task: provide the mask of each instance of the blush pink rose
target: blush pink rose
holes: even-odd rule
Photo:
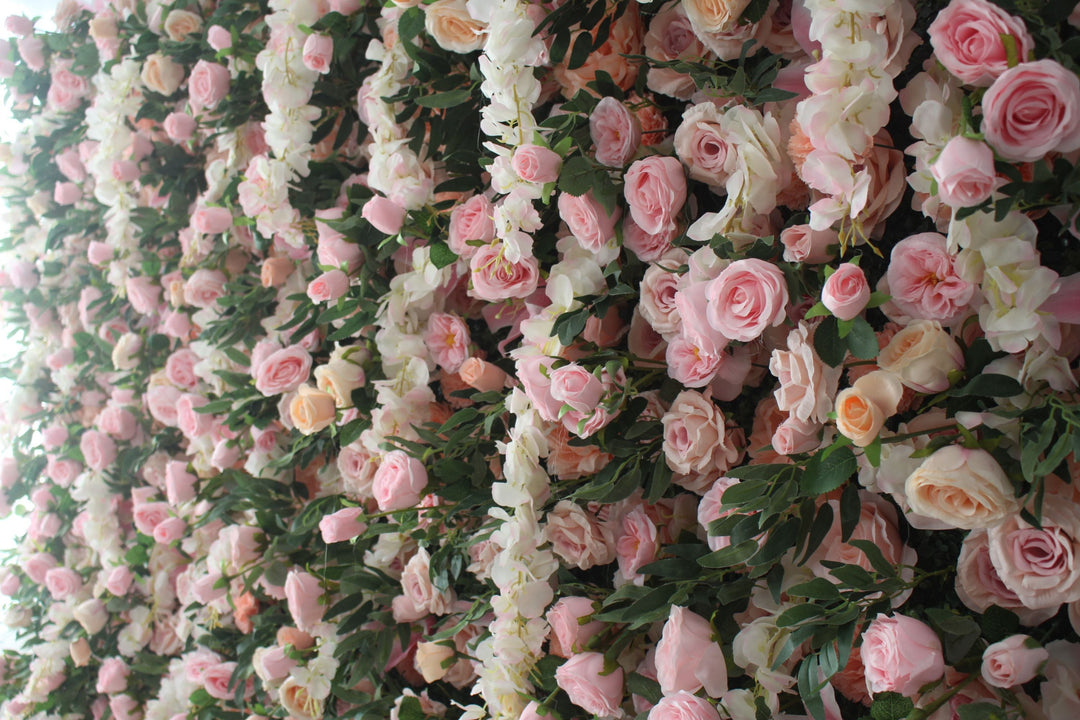
[[[716,707],[705,699],[684,691],[680,691],[674,694],[664,695],[656,705],[649,710],[647,720],[720,720],[720,715]]]
[[[319,526],[324,542],[329,544],[349,540],[362,534],[367,528],[367,524],[358,519],[365,512],[362,507],[346,508],[324,517],[320,521]]]
[[[1049,659],[1049,652],[1028,635],[1017,634],[988,646],[982,656],[981,676],[988,685],[1000,688],[1009,688],[1026,683],[1035,678]]]
[[[170,505],[174,507],[192,500],[196,497],[195,487],[198,481],[197,476],[187,472],[187,463],[183,461],[170,461],[166,467],[165,476],[166,496]]]
[[[25,16],[17,15],[9,15],[5,20],[5,29],[12,34],[22,37],[28,36],[33,34],[34,30],[33,22]]]
[[[953,256],[948,252],[946,238],[938,233],[919,233],[900,241],[893,247],[886,276],[893,303],[901,312],[916,319],[931,320],[946,323],[956,319],[966,309],[974,294],[974,286],[962,278],[956,270]]]
[[[632,217],[626,216],[623,220],[623,246],[632,252],[643,262],[653,263],[660,260],[672,247],[672,242],[678,235],[678,227],[656,234],[651,234],[644,231],[634,222]]]
[[[1019,65],[1006,71],[996,79],[984,96],[982,103],[983,116],[982,129],[987,143],[1001,156],[1008,160],[1030,162],[1038,161],[1051,151],[1069,152],[1080,148],[1080,77],[1054,60],[1046,59]]]
[[[170,517],[157,524],[152,533],[155,542],[164,545],[169,545],[173,542],[183,537],[187,528],[187,523],[182,519],[178,517]]]
[[[555,672],[555,678],[558,686],[566,692],[571,702],[592,715],[607,717],[621,714],[620,706],[623,698],[623,688],[624,674],[622,668],[617,666],[612,672],[604,675],[605,663],[603,654],[594,652],[576,654],[560,666]]]
[[[191,225],[196,232],[204,234],[220,234],[232,227],[233,223],[232,213],[225,207],[201,207],[192,214]]]
[[[740,482],[736,479],[722,476],[716,479],[711,488],[702,496],[697,509],[697,520],[699,525],[707,531],[712,522],[723,518],[732,512],[732,508],[724,509],[722,498],[725,491]],[[709,548],[714,551],[730,546],[730,537],[726,535],[714,535],[710,533],[707,538]]]
[[[427,329],[424,335],[424,342],[430,355],[436,364],[448,372],[457,373],[469,355],[470,336],[468,328],[460,317],[451,313],[433,313],[428,320]]]
[[[127,278],[125,285],[127,292],[128,300],[132,307],[137,312],[144,315],[149,315],[155,312],[159,307],[162,287],[153,279],[143,276]],[[112,251],[110,247],[110,257]]]
[[[230,75],[228,69],[222,65],[204,60],[200,60],[195,64],[188,81],[189,95],[194,106],[213,109],[227,96],[230,86]]]
[[[340,269],[334,269],[320,275],[312,280],[307,286],[307,296],[315,303],[333,302],[344,295],[348,291],[350,283],[348,275]]]
[[[205,397],[191,393],[181,394],[176,402],[177,426],[186,437],[193,439],[206,435],[212,430],[213,418],[210,414],[199,412],[197,409],[209,403]]]
[[[930,168],[933,177],[938,185],[938,195],[942,202],[954,208],[968,207],[978,205],[989,198],[1000,182],[996,175],[993,152],[989,146],[982,142],[961,136],[956,136],[950,140]]]
[[[44,583],[51,596],[57,600],[63,600],[73,596],[79,592],[83,586],[82,578],[76,571],[65,567],[55,567],[45,572]]]
[[[678,2],[669,2],[664,5],[651,21],[644,39],[644,53],[647,57],[661,61],[684,59],[691,61],[705,60],[713,55],[695,33],[683,6]],[[681,73],[671,68],[650,67],[647,76],[647,86],[655,92],[687,101],[698,90],[693,79],[688,73]]]
[[[851,263],[843,263],[826,280],[822,289],[821,302],[838,320],[851,320],[859,315],[869,300],[871,292],[866,276],[860,267]]]
[[[458,255],[469,259],[476,251],[476,247],[468,245],[469,241],[490,242],[496,234],[493,221],[494,207],[490,200],[484,195],[473,195],[464,202],[456,205],[451,212],[447,238],[448,246]]]
[[[930,627],[918,620],[899,614],[889,617],[880,613],[864,632],[861,653],[868,690],[872,694],[884,692],[896,692],[909,697],[914,697],[922,686],[941,678],[944,673],[944,661],[941,641]]]
[[[105,469],[115,461],[117,454],[116,444],[106,433],[95,430],[88,430],[80,437],[80,448],[87,466],[94,470],[100,471]]]
[[[610,564],[615,558],[614,540],[610,530],[606,525],[602,525],[595,516],[571,501],[559,501],[546,518],[547,524],[546,535],[552,546],[552,551],[569,565],[584,570],[596,566]]]
[[[372,492],[380,511],[393,511],[413,507],[419,502],[422,492],[428,481],[426,469],[420,461],[399,450],[395,450],[386,454],[375,473],[372,483]]]
[[[55,157],[55,161],[60,172],[69,180],[76,183],[81,183],[86,177],[86,169],[79,156],[78,150],[74,147],[70,147]]]
[[[558,403],[568,405],[577,412],[588,413],[598,407],[603,393],[603,385],[597,377],[576,363],[572,363],[550,371],[550,392],[553,399]]]
[[[231,685],[231,680],[236,668],[236,662],[220,662],[208,666],[203,670],[201,681],[208,694],[219,700],[233,700],[237,689]],[[249,679],[245,682],[243,695],[248,697],[253,689],[253,682]]]
[[[499,242],[479,249],[470,260],[471,296],[490,302],[494,302],[513,298],[526,298],[536,290],[540,280],[538,260],[533,256],[523,257],[516,261],[508,260]]]
[[[671,339],[666,348],[665,354],[668,376],[688,388],[702,388],[712,382],[718,372],[723,356],[722,350],[718,351],[712,342],[696,342],[685,335],[680,335]]]
[[[327,35],[313,33],[306,38],[302,53],[302,61],[308,69],[321,74],[328,73],[333,57],[333,38]]]
[[[34,36],[27,36],[19,39],[17,45],[19,53],[27,67],[35,72],[39,72],[45,68],[44,49],[44,43],[42,39]]]
[[[560,657],[569,658],[575,653],[582,651],[590,639],[602,632],[607,627],[604,622],[593,620],[585,623],[581,621],[594,613],[593,601],[586,597],[572,596],[562,598],[547,611],[546,618],[551,630],[551,653]]]
[[[50,553],[39,552],[31,555],[23,561],[22,568],[31,581],[39,585],[44,583],[47,572],[57,567],[58,564],[55,558]]]
[[[786,318],[786,309],[789,298],[786,281],[780,269],[771,263],[753,257],[733,262],[708,284],[706,316],[710,325],[731,340],[747,342],[757,339],[768,327],[780,325]]]
[[[168,115],[164,122],[164,128],[167,136],[176,143],[185,142],[191,139],[196,128],[196,122],[192,116],[182,112],[173,112]]]
[[[96,692],[111,695],[123,692],[127,689],[128,677],[131,671],[129,666],[122,660],[117,658],[108,658],[103,661],[98,673],[96,685]]]
[[[184,282],[183,289],[184,303],[203,309],[212,307],[220,297],[224,296],[225,292],[224,286],[227,279],[222,271],[199,268]]]
[[[119,566],[112,569],[107,575],[105,586],[108,592],[117,597],[122,597],[127,593],[130,588],[134,578],[130,569],[123,566]]]
[[[572,235],[586,248],[594,252],[599,252],[608,241],[615,237],[615,227],[620,212],[617,208],[610,214],[606,212],[590,191],[580,196],[574,196],[566,192],[560,193],[557,203],[560,217],[566,224]]]
[[[726,664],[722,648],[714,639],[715,633],[707,620],[686,608],[673,605],[656,648],[655,662],[658,682],[665,696],[682,691],[694,693],[702,689],[711,697],[720,697],[728,688]]]
[[[387,197],[375,195],[366,202],[361,211],[361,215],[374,227],[381,232],[388,235],[395,235],[400,231],[405,219],[406,209]]]
[[[935,56],[949,72],[966,84],[983,87],[987,86],[1008,69],[1008,56],[1002,36],[1011,36],[1015,41],[1018,61],[1024,63],[1034,47],[1032,38],[1021,19],[1011,16],[994,4],[985,0],[953,0],[945,9],[938,13],[928,30]]]
[[[309,378],[312,361],[310,353],[299,345],[293,345],[271,353],[254,367],[255,388],[268,397],[290,392],[296,389]]]
[[[552,183],[556,181],[562,166],[562,158],[555,152],[548,148],[533,144],[525,144],[517,147],[514,152],[511,161],[512,167],[521,179],[540,184]]]
[[[180,348],[172,353],[166,361],[165,372],[169,381],[178,387],[189,390],[195,389],[199,381],[194,371],[195,365],[201,361],[198,355],[193,351],[187,348]]]
[[[306,571],[294,569],[289,572],[285,585],[285,593],[289,611],[297,627],[304,632],[310,631],[317,623],[321,621],[326,607],[319,602],[323,592],[318,579]]]
[[[145,398],[148,409],[153,418],[164,425],[171,427],[176,427],[178,423],[178,414],[176,405],[182,394],[180,390],[170,385],[158,385],[148,388]]]
[[[687,478],[693,479],[693,489],[702,495],[716,477],[736,463],[742,453],[740,448],[735,447],[733,433],[728,433],[724,416],[710,398],[696,391],[686,389],[676,397],[669,410],[661,419],[663,427],[663,450],[666,463],[683,479],[678,481],[685,482]],[[697,490],[698,480],[706,483]]]
[[[206,39],[209,46],[216,51],[220,51],[232,47],[232,39],[230,31],[219,25],[214,25],[207,29]]]
[[[677,216],[686,200],[687,188],[682,166],[678,159],[666,156],[651,156],[634,162],[625,174],[624,196],[629,206],[631,215],[636,223],[646,232],[655,234],[675,228]]]
[[[143,502],[137,505],[133,512],[133,521],[136,528],[139,532],[152,537],[157,526],[171,516],[168,504],[164,502],[156,501],[154,502]]]
[[[134,414],[126,408],[118,406],[108,406],[98,415],[97,424],[99,429],[116,439],[128,441],[133,439],[138,429],[137,421]]]
[[[59,205],[71,205],[80,200],[82,196],[82,192],[80,188],[73,183],[67,182],[61,182],[54,185],[54,201]]]
[[[641,128],[636,118],[622,102],[613,97],[604,96],[597,105],[589,118],[590,135],[595,148],[595,158],[600,164],[610,167],[623,168],[636,151],[641,141]]]

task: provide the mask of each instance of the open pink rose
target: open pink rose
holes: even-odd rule
[[[550,390],[553,399],[558,403],[569,405],[577,412],[588,413],[598,407],[603,391],[603,385],[597,377],[576,363],[563,366],[550,372],[551,385]]]
[[[636,151],[641,140],[641,128],[636,118],[622,102],[613,97],[604,96],[597,105],[589,118],[590,135],[595,147],[595,155],[597,162],[608,167],[621,168],[627,163]]]
[[[953,256],[948,252],[945,237],[937,233],[930,232],[917,234],[902,240],[893,247],[886,276],[892,301],[901,312],[916,319],[931,320],[946,323],[957,318],[967,307],[974,294],[974,286],[961,277],[956,269]]]
[[[562,164],[562,158],[555,152],[545,147],[533,144],[525,144],[517,147],[512,157],[511,165],[520,178],[526,181],[541,184],[551,183],[557,180]]]
[[[673,694],[667,694],[653,707],[648,711],[648,720],[720,720],[720,715],[716,706],[704,699],[683,690]]]
[[[386,454],[375,473],[372,483],[372,493],[381,511],[391,511],[414,507],[419,502],[422,491],[427,484],[428,478],[426,470],[420,461],[399,450],[395,450]]]
[[[470,259],[470,274],[472,286],[469,293],[473,297],[490,302],[494,302],[511,298],[526,298],[537,289],[540,279],[539,264],[534,256],[523,257],[515,262],[507,258],[501,243],[495,243],[479,249]]]
[[[747,342],[757,339],[768,327],[780,325],[786,318],[786,308],[789,298],[786,281],[780,269],[771,263],[753,257],[733,262],[708,284],[706,316],[710,325],[731,340]]]
[[[88,467],[99,471],[103,470],[113,463],[117,456],[116,444],[106,433],[95,430],[88,430],[80,437],[80,449],[83,453],[84,459]]]
[[[111,695],[123,692],[127,689],[128,677],[131,671],[129,666],[122,660],[118,658],[106,658],[99,669],[96,686],[96,692]]]
[[[1001,156],[1012,161],[1033,162],[1041,159],[1050,151],[1069,152],[1080,147],[1080,77],[1055,61],[1047,59],[1018,65],[1006,71],[996,79],[982,99],[983,118],[982,129],[988,144]]]
[[[920,687],[941,677],[944,672],[944,661],[941,641],[930,627],[918,620],[899,614],[890,617],[879,614],[864,633],[861,653],[867,685],[871,694],[883,692],[895,692],[911,697],[915,696]]]
[[[230,85],[230,74],[227,68],[219,64],[200,59],[195,65],[188,80],[189,93],[193,105],[204,108],[214,109],[227,96]]]
[[[702,688],[711,697],[718,697],[728,690],[726,663],[722,648],[714,639],[714,631],[707,620],[686,608],[672,605],[657,647],[655,661],[658,681],[664,694],[669,695],[681,691],[695,693]]]
[[[457,315],[450,313],[433,313],[428,320],[427,330],[424,335],[424,342],[433,360],[448,372],[458,372],[462,365],[469,356],[470,334],[464,321]]]
[[[271,353],[256,365],[253,358],[253,371],[256,389],[268,397],[293,391],[309,378],[312,360],[309,352],[298,345],[294,345]]]
[[[932,22],[928,30],[935,56],[948,71],[967,84],[983,87],[987,86],[1008,69],[1008,54],[1002,36],[1010,36],[1015,42],[1017,61],[1024,63],[1035,45],[1022,19],[1011,16],[996,5],[986,0],[953,0]]]
[[[942,202],[954,208],[960,208],[978,205],[989,198],[999,183],[994,166],[993,150],[983,142],[960,136],[951,138],[929,170],[938,184],[938,195]]]
[[[620,215],[618,207],[610,214],[606,212],[590,191],[580,196],[573,196],[566,192],[560,193],[557,204],[560,217],[567,225],[572,235],[586,248],[594,252],[599,252],[608,241],[615,237],[615,227]]]

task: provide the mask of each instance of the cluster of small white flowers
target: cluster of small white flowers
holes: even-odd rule
[[[71,493],[72,498],[82,504],[86,515],[83,531],[86,547],[96,553],[98,560],[97,564],[107,571],[116,566],[124,564],[124,549],[122,543],[123,536],[115,510],[112,506],[112,500],[115,496],[110,491],[102,474],[95,471],[86,471],[76,478]],[[98,580],[104,580],[103,574]]]
[[[326,700],[329,696],[334,678],[339,666],[339,661],[334,657],[339,641],[336,623],[318,623],[311,633],[316,638],[318,650],[316,656],[303,665],[293,668],[279,690],[279,696],[292,696],[289,692],[290,686],[298,686],[304,689],[302,708],[288,708],[294,717],[298,714],[293,710],[302,710],[304,716],[317,719],[323,716]]]
[[[820,231],[839,223],[842,244],[853,244],[866,239],[857,217],[870,201],[871,173],[864,165],[864,159],[874,145],[875,137],[887,124],[890,114],[889,106],[897,96],[892,80],[903,68],[909,48],[898,40],[914,19],[914,10],[908,1],[864,0],[854,3],[841,0],[807,0],[806,7],[811,17],[809,38],[822,44],[820,60],[806,69],[806,83],[811,95],[798,104],[795,117],[813,149],[807,158],[802,171],[803,180],[819,194],[819,199],[810,206],[810,226]]]
[[[117,258],[110,266],[107,280],[123,294],[129,268],[136,268],[141,260],[138,256],[136,235],[131,220],[131,212],[139,204],[130,183],[119,179],[113,174],[113,163],[123,159],[131,145],[134,135],[125,121],[134,117],[142,107],[140,65],[135,59],[127,58],[117,63],[108,71],[102,70],[92,80],[96,89],[93,103],[86,112],[86,130],[88,139],[98,142],[97,149],[87,166],[89,173],[94,179],[94,193],[97,200],[109,208],[105,213],[106,241],[115,251]]]

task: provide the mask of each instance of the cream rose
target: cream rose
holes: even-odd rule
[[[690,490],[703,494],[710,487],[717,476],[736,464],[742,452],[728,436],[724,415],[708,397],[692,390],[687,390],[677,396],[670,409],[661,420],[664,430],[663,450],[667,464],[680,476],[674,481]]]
[[[338,408],[348,408],[354,406],[351,397],[353,390],[363,386],[366,380],[364,370],[360,365],[342,357],[338,358],[331,357],[328,363],[315,369],[314,376],[319,390],[332,396]]]
[[[172,10],[167,16],[163,25],[164,32],[171,40],[179,42],[185,40],[189,34],[200,31],[202,27],[202,20],[199,15],[185,10]]]
[[[905,481],[905,493],[912,511],[947,523],[953,527],[966,529],[987,528],[997,525],[1007,517],[1018,512],[1019,506],[1006,474],[990,453],[981,449],[970,449],[954,445],[942,448],[927,458]]]
[[[168,96],[176,92],[184,78],[184,68],[159,52],[149,56],[144,63],[141,75],[142,82],[151,90],[162,95]]]
[[[901,382],[894,374],[881,370],[877,370],[859,378],[853,386],[842,391],[836,396],[836,422],[838,431],[859,447],[865,447],[873,442],[878,435],[885,421],[896,412],[903,390]]]
[[[299,387],[289,406],[290,417],[295,427],[304,435],[310,435],[323,429],[333,423],[336,413],[336,406],[334,396],[305,384]]]
[[[449,51],[464,54],[477,50],[482,47],[486,37],[487,25],[472,18],[467,9],[464,0],[439,0],[426,6],[425,28],[428,34],[436,41],[439,46]]]
[[[694,28],[699,33],[721,33],[732,30],[750,0],[684,0],[682,5]]]
[[[421,642],[417,644],[414,665],[424,678],[425,682],[430,683],[442,679],[450,669],[443,664],[455,656],[454,648],[441,643],[433,642]]]
[[[948,374],[963,367],[964,361],[962,351],[950,334],[942,329],[936,321],[920,320],[912,323],[896,334],[879,354],[878,367],[896,374],[903,384],[917,391],[929,393],[944,391],[950,386]]]

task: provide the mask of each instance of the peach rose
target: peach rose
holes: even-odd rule
[[[290,417],[296,429],[305,435],[310,435],[329,427],[334,421],[336,414],[336,403],[333,395],[317,389],[305,383],[299,387],[289,406]]]
[[[185,76],[184,68],[159,52],[149,56],[144,63],[141,74],[142,81],[150,90],[165,96],[172,95],[179,87]]]
[[[202,20],[199,15],[185,10],[171,10],[163,23],[163,30],[170,39],[177,42],[184,41],[189,34],[202,30]]]
[[[1009,516],[1018,512],[1019,506],[1008,478],[992,455],[984,450],[951,445],[940,449],[926,459],[905,481],[905,495],[912,511],[944,522],[953,527],[966,529],[987,528],[997,525]]]
[[[895,413],[903,392],[903,385],[893,374],[878,370],[859,378],[853,386],[838,393],[835,407],[837,428],[840,433],[851,440],[857,447],[865,447],[874,441],[877,437],[885,421]]]
[[[893,337],[879,355],[878,364],[882,369],[896,374],[904,385],[920,392],[942,392],[950,386],[949,374],[964,367],[963,353],[952,337],[935,321],[922,320],[911,323]]]
[[[435,0],[437,1],[425,6],[425,29],[440,47],[455,53],[466,54],[481,48],[487,36],[485,24],[474,19],[467,10],[465,0]]]

